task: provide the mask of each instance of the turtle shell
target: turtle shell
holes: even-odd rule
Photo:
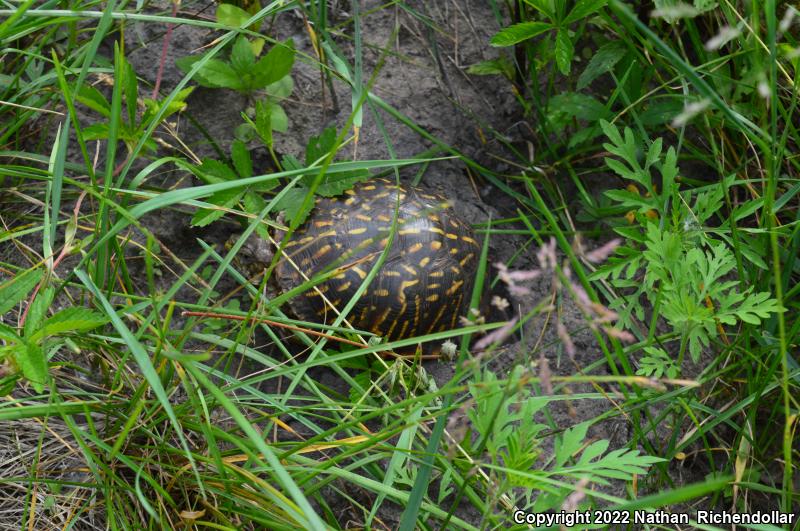
[[[389,249],[385,261],[349,314],[348,321],[355,327],[392,340],[423,335],[455,328],[471,296],[480,250],[471,228],[455,212],[444,197],[382,179],[374,179],[356,185],[341,197],[318,198],[309,218],[284,245],[283,254],[274,272],[277,282],[283,291],[291,290],[319,274],[330,273],[330,278],[290,300],[291,311],[301,320],[330,323],[337,317],[331,306],[341,310],[355,293],[388,245]]]

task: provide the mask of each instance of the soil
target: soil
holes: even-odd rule
[[[437,139],[496,172],[513,172],[498,134],[524,147],[526,127],[508,81],[500,76],[478,77],[465,73],[469,65],[496,57],[499,52],[487,43],[501,25],[486,1],[470,0],[437,2],[411,1],[406,3],[420,15],[395,7],[375,9],[385,2],[369,1],[363,4],[364,78],[369,78],[381,58],[385,62],[376,77],[371,91]],[[567,298],[558,302],[555,310],[530,319],[516,337],[484,360],[501,379],[517,365],[527,366],[545,359],[552,374],[571,375],[594,364],[593,374],[607,374],[607,369],[593,335],[577,307]],[[335,101],[320,82],[319,70],[312,63],[300,60],[293,69],[294,92],[283,104],[290,121],[288,133],[277,135],[276,151],[300,157],[307,140],[329,126],[344,127],[350,112],[350,90],[340,82],[334,81]],[[516,216],[516,203],[455,159],[432,162],[426,167],[419,184],[449,197],[466,220],[478,226],[494,219]],[[187,112],[173,118],[181,139],[198,157],[218,156],[206,137],[212,137],[227,154],[247,98],[231,91],[197,88],[189,99]],[[365,107],[358,142],[346,156],[361,160],[415,157],[435,145],[382,110]],[[200,231],[190,228],[190,213],[169,209],[145,217],[144,222],[166,248],[186,261],[202,252],[196,238],[219,244],[226,239],[231,226],[221,223]],[[152,84],[155,80],[164,27],[151,23],[131,23],[127,31],[129,58],[139,76]],[[174,59],[195,53],[217,36],[216,32],[185,26],[174,27],[161,89],[166,94],[184,75],[174,66]],[[493,234],[490,243],[490,259],[523,271],[538,268],[536,249],[520,235]],[[551,424],[562,430],[611,409],[609,401],[576,400],[551,403]],[[304,21],[293,12],[282,13],[272,29],[278,39],[293,38],[297,50],[311,57],[315,56]],[[590,437],[610,439],[610,449],[623,447],[630,439],[625,420],[609,420],[592,426]],[[512,299],[512,308],[522,316],[553,295],[553,283],[543,280],[532,285],[530,294]],[[424,366],[440,386],[453,375],[453,366],[445,362],[430,362]],[[557,318],[572,336],[576,350],[574,358],[567,356],[555,330]],[[176,172],[162,175],[159,185],[190,186],[191,180]],[[181,6],[183,14],[200,13],[213,16],[213,4],[189,3]],[[395,528],[402,508],[386,504],[381,520]],[[352,40],[338,36],[337,43],[351,60],[353,51]],[[332,10],[332,25],[346,21],[346,14],[341,7]],[[416,180],[419,166],[401,170],[403,181]],[[561,392],[580,393],[597,389],[577,385]],[[252,155],[266,167],[267,156],[263,148]],[[335,388],[338,379],[332,374],[319,378]],[[477,525],[481,515],[459,514]],[[621,483],[607,490],[624,497]],[[167,12],[166,6],[151,4],[152,11]],[[421,21],[422,16],[432,19],[433,30]],[[203,127],[205,134],[188,119],[189,115]],[[189,301],[195,293],[183,294]]]

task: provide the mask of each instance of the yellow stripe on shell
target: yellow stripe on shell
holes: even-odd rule
[[[401,264],[401,267],[409,274],[415,276],[417,275],[417,270],[407,265],[403,264]]]
[[[326,244],[315,252],[312,256],[313,260],[317,260],[322,257],[326,254],[331,251],[332,247],[330,244]]]
[[[337,292],[341,292],[345,291],[350,288],[350,287],[352,284],[353,283],[349,281],[339,286],[336,290]]]
[[[451,287],[446,290],[446,295],[451,295],[455,294],[464,283],[464,281],[462,280],[457,280],[452,283]]]

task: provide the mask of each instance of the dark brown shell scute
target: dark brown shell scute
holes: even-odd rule
[[[471,295],[480,249],[470,227],[459,218],[443,197],[381,179],[375,179],[357,185],[340,198],[319,198],[309,218],[284,246],[284,254],[275,271],[278,284],[285,292],[305,282],[301,271],[308,279],[326,271],[334,274],[321,284],[292,299],[290,303],[293,312],[300,319],[315,322],[332,322],[337,315],[319,292],[340,311],[355,293],[388,245],[385,261],[348,316],[348,321],[358,329],[370,331],[391,340],[422,335],[455,328]]]

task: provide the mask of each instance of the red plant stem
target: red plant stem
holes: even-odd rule
[[[166,57],[174,24],[168,23],[162,46],[161,56],[158,70],[152,95],[152,100],[157,100],[159,94],[160,86],[166,61]],[[176,17],[180,0],[173,0],[171,17]]]
[[[46,278],[43,278],[35,288],[21,317],[18,327],[22,328],[25,322],[30,308],[36,296],[40,290]],[[57,258],[53,261],[52,271],[55,271],[59,264],[68,254],[71,248],[65,243],[65,244]],[[83,199],[85,198],[87,192],[83,191],[80,195],[73,210],[73,216],[77,225],[77,219]]]

